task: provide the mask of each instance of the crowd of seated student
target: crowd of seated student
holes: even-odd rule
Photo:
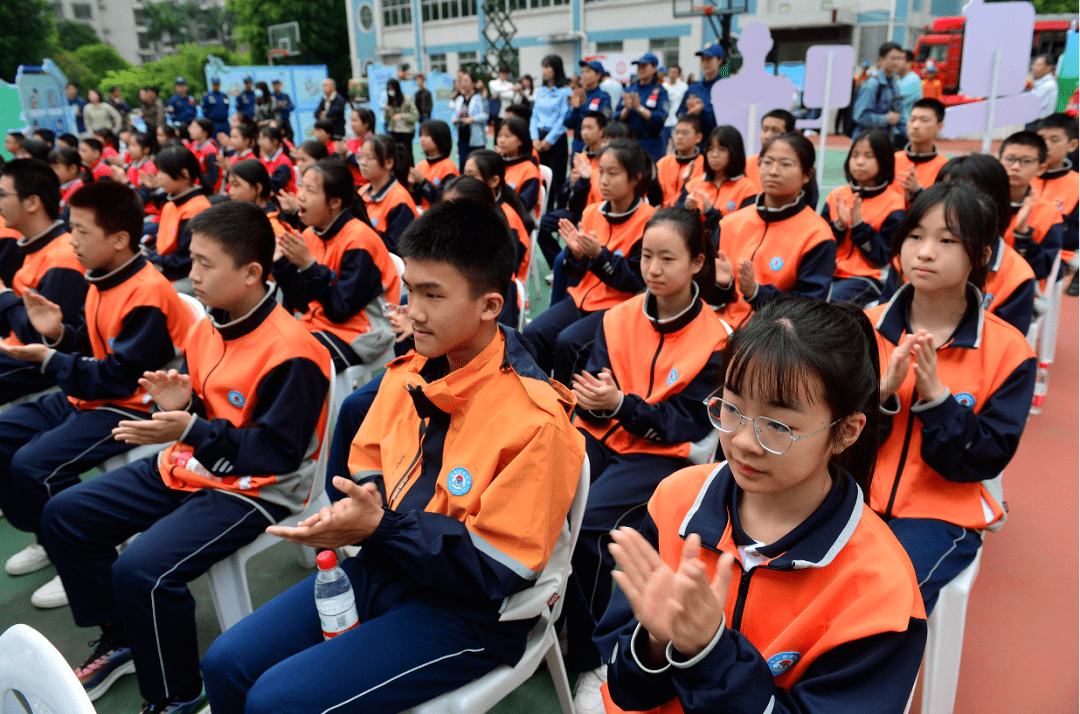
[[[518,335],[516,277],[528,270],[538,175],[526,122],[512,117],[501,125],[495,151],[474,150],[454,176],[447,125],[431,120],[420,127],[426,160],[411,171],[399,145],[354,113],[363,141],[287,143],[278,128],[236,120],[222,152],[196,119],[191,146],[125,131],[126,154],[104,160],[97,138],[46,155],[10,162],[0,176],[2,266],[0,400],[61,386],[0,419],[0,509],[39,541],[7,562],[9,575],[56,564],[60,575],[35,594],[35,603],[71,604],[77,625],[103,629],[78,676],[95,699],[120,675],[135,671],[150,711],[193,712],[206,703],[232,711],[320,711],[347,701],[360,708],[402,710],[518,657],[539,610],[530,582],[548,560],[587,454],[593,487],[566,597],[567,662],[581,676],[575,705],[585,713],[691,702],[770,702],[796,712],[817,678],[848,670],[891,693],[882,711],[903,710],[939,589],[966,566],[1005,514],[989,483],[1015,454],[1033,391],[1035,357],[1024,341],[1037,287],[1063,246],[1075,248],[1076,205],[1064,154],[1076,141],[1076,125],[1052,115],[1038,131],[1012,134],[994,157],[937,155],[944,107],[921,99],[908,118],[909,146],[897,152],[873,130],[853,142],[843,169],[849,184],[831,191],[817,215],[813,147],[777,110],[762,118],[763,151],[747,160],[739,132],[721,125],[704,138],[695,115],[678,120],[674,154],[657,161],[600,111],[579,118],[584,147],[550,215],[566,247],[552,259],[567,288]],[[200,675],[186,583],[267,528],[295,542],[329,548],[365,543],[361,556],[345,563],[357,593],[362,625],[324,646],[307,582],[289,591],[215,643]],[[820,594],[812,576],[791,586],[836,627],[790,663],[780,622],[752,623],[741,583],[759,568],[775,570],[804,549],[812,570],[887,573],[880,604],[866,613]],[[293,529],[274,525],[303,507],[326,414],[322,410],[331,360],[338,371],[379,358],[391,348],[404,359],[344,401],[333,440],[327,486],[336,504]],[[849,537],[881,561],[822,561],[815,529],[845,518],[864,497],[870,505]],[[413,630],[417,642],[323,692],[298,689],[293,682],[339,668]],[[810,328],[820,344],[843,343],[847,374],[878,375],[838,403],[830,372],[809,354]],[[136,444],[171,444],[163,455],[80,484],[78,474]],[[680,469],[712,424],[731,466]],[[651,581],[677,573],[694,582],[681,605],[651,600]],[[212,314],[189,331],[176,292],[184,278]],[[849,711],[862,685],[826,691],[827,711]],[[47,432],[64,445],[42,459],[25,443],[30,433]],[[798,515],[770,513],[771,496],[799,492]],[[114,546],[139,530],[152,536],[117,558]],[[715,684],[728,675],[746,682],[739,694]],[[461,432],[492,434],[482,451]],[[691,531],[721,545],[706,556]],[[965,457],[974,433],[987,457]],[[542,491],[547,511],[521,510]],[[390,253],[406,258],[403,285]],[[183,349],[185,370],[165,371]]]

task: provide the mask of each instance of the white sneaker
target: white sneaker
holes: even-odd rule
[[[573,703],[575,714],[604,714],[605,710],[601,689],[601,685],[606,682],[607,674],[607,664],[580,675],[576,683]]]
[[[5,570],[10,575],[21,575],[35,572],[49,565],[51,561],[45,550],[41,545],[35,543],[28,546],[8,559],[5,564]]]
[[[56,576],[47,583],[36,590],[31,597],[31,603],[35,606],[41,609],[48,609],[62,607],[68,605],[68,598],[60,577]]]

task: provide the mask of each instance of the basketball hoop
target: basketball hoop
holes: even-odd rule
[[[283,58],[288,56],[292,53],[285,49],[270,48],[272,49],[268,49],[268,64],[273,66],[275,58]]]

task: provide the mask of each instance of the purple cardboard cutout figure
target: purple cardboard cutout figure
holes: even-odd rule
[[[760,149],[758,141],[761,116],[774,109],[790,110],[796,90],[791,80],[769,74],[765,69],[765,58],[773,44],[768,26],[760,22],[752,22],[743,27],[737,45],[743,59],[742,69],[735,76],[717,81],[712,87],[712,102],[717,125],[730,124],[740,131],[743,137],[747,157],[756,154]]]

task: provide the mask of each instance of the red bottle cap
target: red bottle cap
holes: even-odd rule
[[[324,550],[319,553],[317,557],[317,565],[320,570],[328,570],[337,566],[337,557],[335,551],[331,550]]]

